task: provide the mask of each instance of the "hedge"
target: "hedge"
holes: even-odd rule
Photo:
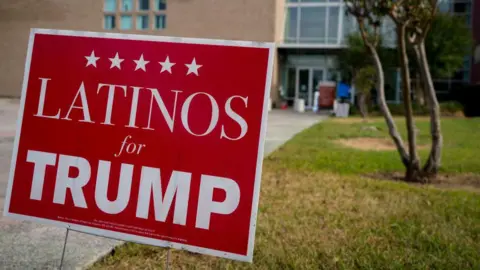
[[[444,102],[440,103],[441,116],[463,116],[464,109],[462,104],[458,102],[454,101]],[[395,116],[403,116],[405,111],[404,104],[388,104],[391,113]],[[412,108],[415,116],[429,116],[428,106],[420,106],[416,104],[412,104]],[[372,116],[376,116],[381,115],[379,108],[377,105],[370,107],[368,113]],[[350,115],[360,115],[359,111],[357,106],[352,106],[350,110]]]

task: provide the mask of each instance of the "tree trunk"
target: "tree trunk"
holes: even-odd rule
[[[405,32],[406,34],[406,26],[398,24],[397,27],[397,41],[399,45],[399,53],[401,70],[402,80],[403,103],[404,101],[406,123],[407,127],[408,143],[409,154],[410,158],[407,166],[406,177],[405,175],[406,181],[418,182],[422,181],[420,173],[420,163],[416,145],[416,141],[415,126],[413,117],[413,113],[411,101],[411,91],[410,76]]]
[[[430,178],[434,178],[437,174],[441,163],[441,154],[443,143],[443,139],[441,131],[440,114],[440,109],[433,83],[426,54],[425,45],[423,41],[419,44],[414,46],[415,53],[421,64],[420,68],[424,82],[424,86],[425,90],[428,95],[428,103],[430,118],[432,143],[431,150],[427,161],[423,169],[424,174]]]
[[[366,94],[364,93],[359,93],[359,106],[361,115],[363,119],[367,118],[368,116],[368,111],[366,105]]]
[[[377,74],[377,92],[378,104],[382,113],[384,117],[389,130],[389,133],[396,146],[397,150],[400,155],[402,163],[407,167],[409,160],[409,156],[406,150],[402,139],[399,133],[390,111],[387,105],[385,97],[384,82],[384,74],[382,64],[379,57],[378,53],[373,45],[365,43],[372,56],[374,61]]]
[[[418,105],[422,107],[425,106],[425,101],[424,88],[422,84],[420,72],[417,72],[416,74],[415,91],[416,101],[418,104]]]
[[[424,76],[422,74],[422,62],[421,58],[417,52],[415,48],[414,49],[414,50],[416,54],[416,59],[418,70],[416,73],[416,79],[417,77],[416,84],[416,95],[418,104],[423,107],[423,106],[427,105],[428,107],[428,97],[426,87],[427,89],[426,84],[424,80]]]
[[[428,109],[430,105],[429,106],[429,101],[428,90],[425,88],[428,88],[424,86],[423,88],[424,88],[422,92],[424,101],[426,106],[427,106]]]

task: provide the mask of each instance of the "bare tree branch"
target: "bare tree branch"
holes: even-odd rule
[[[379,20],[383,18],[382,14],[375,14],[373,4],[379,2],[374,2],[374,0],[346,0],[348,12],[356,17],[360,32],[362,38],[365,46],[368,50],[373,58],[377,75],[377,85],[376,85],[378,96],[378,103],[385,120],[388,127],[390,136],[395,144],[400,156],[402,163],[407,167],[409,163],[410,157],[406,150],[403,140],[399,133],[395,122],[387,105],[385,96],[384,81],[384,73],[381,61],[377,51],[377,47],[379,44],[380,28],[381,24]],[[373,39],[370,35],[370,33],[367,29],[366,22],[373,27]]]

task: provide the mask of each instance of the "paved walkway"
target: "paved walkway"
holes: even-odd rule
[[[296,113],[290,110],[274,110],[269,113],[268,119],[267,134],[265,146],[265,156],[271,153],[301,131],[313,125],[318,122],[325,120],[327,117],[323,115],[316,115],[310,112],[304,113],[305,114]]]
[[[65,229],[26,222],[21,222],[3,217],[3,207],[8,176],[18,107],[18,101],[0,99],[0,269],[58,269],[65,235]],[[76,232],[70,232],[69,234],[65,256],[64,269],[80,269],[92,263],[102,256],[111,251],[113,247],[122,242]],[[272,152],[297,133],[321,120],[326,117],[310,114],[297,114],[290,111],[272,111],[269,115],[268,129],[265,149],[266,155]]]

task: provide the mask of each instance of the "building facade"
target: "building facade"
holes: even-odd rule
[[[478,81],[479,71],[475,69],[476,65],[474,60],[473,53],[464,57],[464,66],[457,71],[455,73],[451,78],[434,78],[434,84],[437,91],[437,95],[441,98],[444,95],[449,95],[449,93],[467,84],[472,84]],[[480,41],[478,34],[480,27],[479,15],[478,11],[475,12],[475,8],[477,9],[480,4],[479,0],[441,0],[439,6],[439,11],[464,17],[467,25],[471,28],[474,40]],[[477,36],[474,34],[477,33]]]
[[[11,97],[16,97],[20,96],[24,69],[24,65],[30,28],[45,28],[143,34],[188,37],[275,42],[277,11],[283,1],[271,0],[98,0],[9,0],[0,2],[0,58],[2,62],[0,66],[0,96]]]
[[[474,43],[475,43],[474,54],[471,70],[471,84],[480,84],[480,1],[476,0],[471,4],[473,5],[472,10],[472,20]]]
[[[0,57],[2,61],[0,68],[0,96],[18,97],[20,94],[29,28],[48,28],[129,33],[171,36],[275,42],[277,46],[271,96],[276,102],[281,98],[292,104],[295,99],[302,98],[307,108],[313,104],[313,94],[319,83],[336,81],[341,78],[337,68],[337,56],[345,47],[346,36],[358,30],[355,19],[347,15],[343,0],[80,0],[16,0],[14,1],[0,1],[0,31],[2,38],[0,45]],[[458,82],[479,82],[480,63],[475,61],[472,56],[466,56],[465,66],[451,79],[434,80],[439,91],[448,91]],[[480,16],[473,16],[479,13],[480,4],[474,4],[472,0],[444,0],[440,10],[467,15],[479,42],[479,32]],[[386,98],[391,102],[400,102],[400,83],[398,70],[386,71]],[[395,32],[393,22],[386,20],[382,30],[387,46],[395,46]]]
[[[279,81],[279,91],[282,98],[291,105],[295,99],[300,98],[304,100],[306,109],[312,107],[314,94],[320,84],[340,81],[341,77],[337,67],[337,56],[345,49],[347,36],[357,31],[358,27],[355,18],[347,15],[344,2],[339,0],[325,0],[321,1],[307,0],[286,0],[285,7],[279,16],[284,17],[284,31],[281,39],[277,44],[278,49]],[[399,102],[398,72],[395,70],[386,72],[386,97],[389,102]],[[382,33],[385,39],[385,46],[392,46],[395,42],[395,34],[393,22],[387,19],[382,26]]]

